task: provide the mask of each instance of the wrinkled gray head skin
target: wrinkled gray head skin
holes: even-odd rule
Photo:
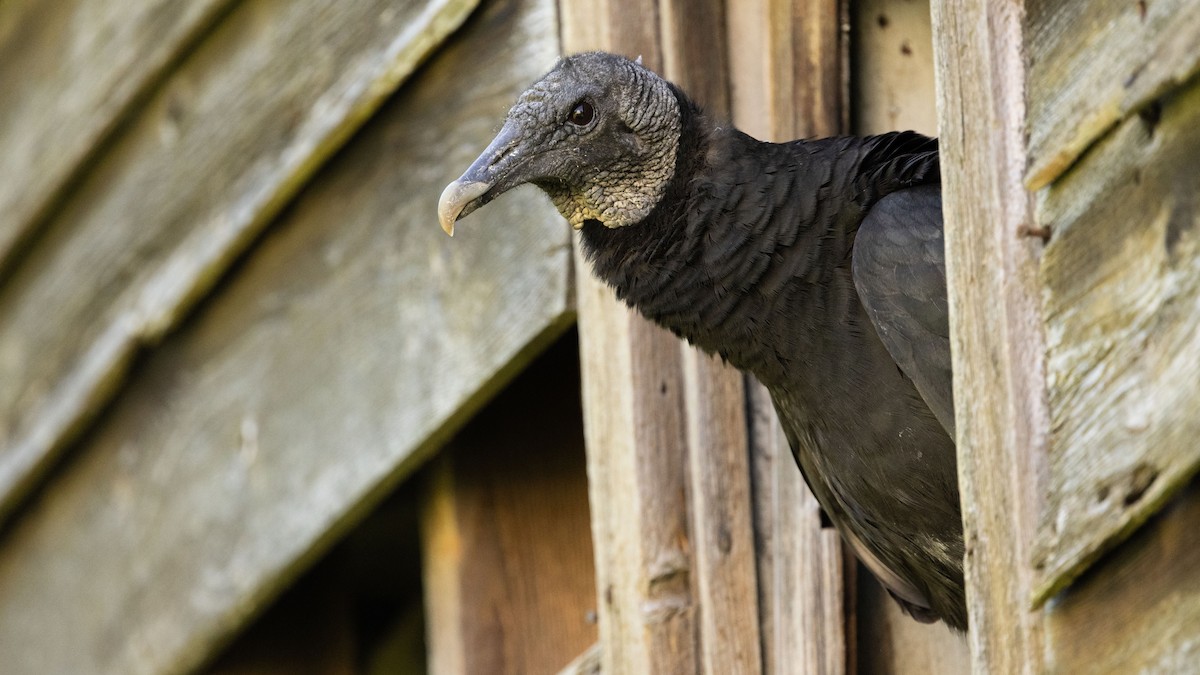
[[[562,59],[553,70],[518,97],[497,137],[464,174],[445,189],[439,203],[439,220],[449,235],[456,221],[518,184],[534,183],[548,194],[561,214],[578,230],[587,220],[596,220],[611,228],[627,226],[642,221],[659,201],[673,175],[680,132],[679,104],[667,82],[635,61],[595,51]]]

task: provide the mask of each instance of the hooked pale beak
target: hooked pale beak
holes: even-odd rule
[[[515,151],[521,139],[521,135],[511,122],[506,124],[488,147],[460,177],[446,186],[439,199],[438,216],[442,228],[448,235],[453,236],[455,222],[523,181],[515,177],[514,170],[524,158]]]

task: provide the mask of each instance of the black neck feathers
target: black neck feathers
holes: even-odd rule
[[[616,290],[617,296],[653,320],[704,349],[756,374],[765,384],[806,352],[805,335],[818,335],[820,323],[828,318],[809,314],[829,304],[831,287],[840,306],[853,302],[845,287],[854,235],[867,207],[902,183],[916,184],[936,175],[936,141],[914,134],[893,134],[865,139],[848,137],[777,144],[758,141],[728,126],[716,125],[676,88],[682,120],[675,172],[661,201],[641,223],[610,229],[595,221],[585,223],[581,233],[583,249],[598,276]],[[931,142],[933,160],[915,160],[914,155],[929,154]],[[831,311],[856,311],[846,305]],[[898,154],[910,159],[897,164]]]

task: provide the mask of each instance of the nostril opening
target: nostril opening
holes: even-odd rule
[[[491,163],[494,166],[502,161],[514,151],[517,144],[513,143],[501,149]]]

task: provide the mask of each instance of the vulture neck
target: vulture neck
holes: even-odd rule
[[[835,166],[843,155],[845,139],[779,144],[760,142],[731,127],[714,125],[677,89],[683,119],[675,173],[661,201],[641,223],[610,229],[597,222],[587,222],[580,232],[584,250],[598,277],[616,289],[617,296],[649,318],[705,350],[757,375],[767,385],[777,384],[797,358],[809,351],[807,336],[817,337],[822,318],[808,312],[810,307],[823,305],[820,288],[829,286],[838,269],[848,272],[853,237],[863,209],[853,201],[850,172]]]

